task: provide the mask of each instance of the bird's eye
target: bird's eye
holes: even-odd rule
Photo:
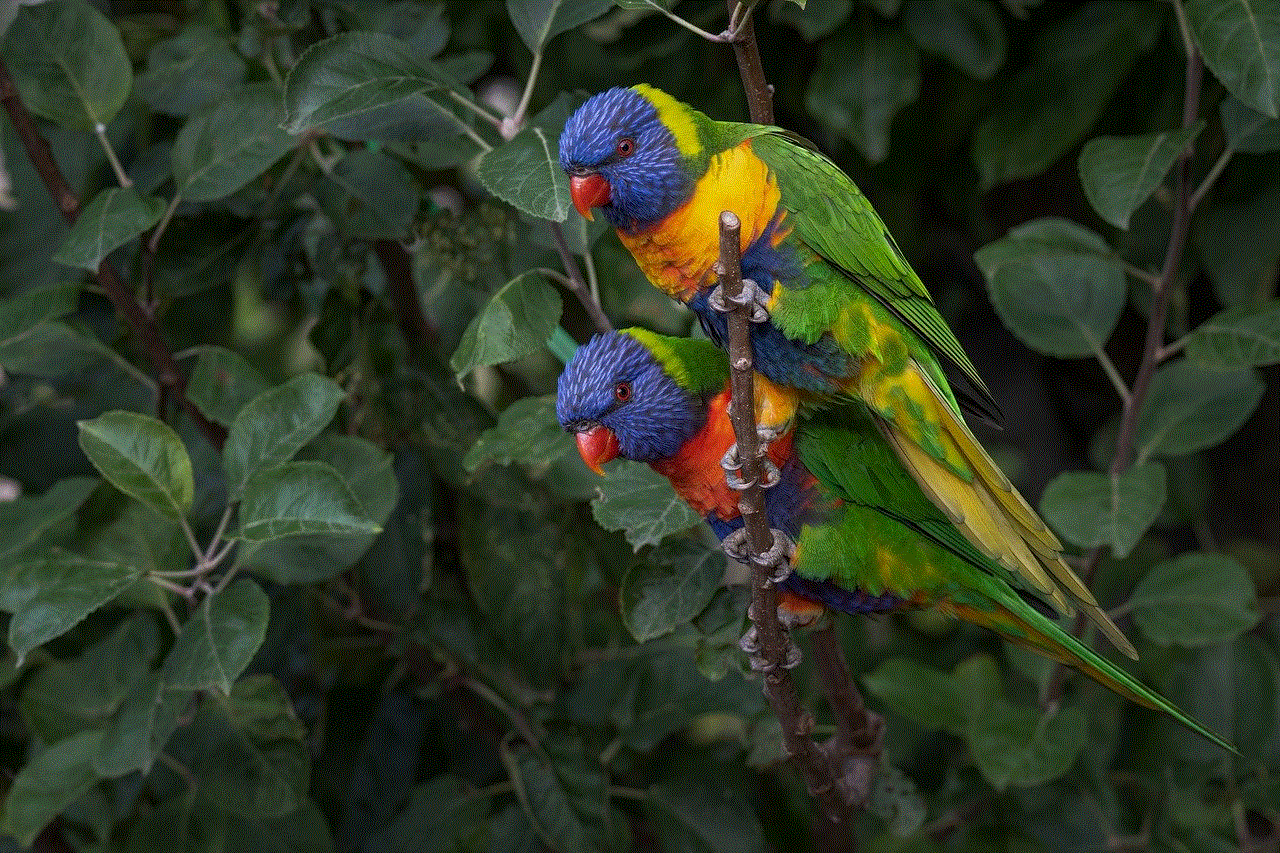
[[[635,151],[635,143],[633,139],[629,137],[624,137],[618,141],[615,150],[618,157],[628,157]]]
[[[624,403],[628,401],[632,398],[632,388],[629,382],[623,381],[617,383],[614,388],[615,398],[620,402]]]

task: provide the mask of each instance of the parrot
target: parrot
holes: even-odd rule
[[[588,220],[598,208],[651,283],[692,310],[711,340],[726,347],[727,329],[715,268],[718,257],[720,212],[732,211],[741,222],[741,267],[753,310],[750,339],[754,361],[755,418],[764,442],[785,431],[798,412],[858,400],[920,489],[973,547],[1021,578],[1064,615],[1074,615],[1076,605],[1121,652],[1134,659],[1137,653],[1062,556],[1062,543],[1000,470],[966,424],[960,407],[996,424],[1001,416],[990,392],[876,212],[851,179],[802,137],[778,127],[717,121],[647,84],[595,93],[568,118],[557,150],[575,208]]]
[[[779,581],[779,618],[791,627],[812,623],[827,610],[853,614],[885,613],[933,607],[942,613],[991,630],[1050,659],[1072,667],[1129,700],[1163,712],[1222,747],[1234,751],[1230,744],[1058,626],[1049,609],[1021,579],[969,542],[908,473],[866,407],[854,402],[801,413],[767,450],[781,477],[763,493],[769,525],[785,532],[795,541],[790,573]],[[561,425],[573,435],[583,462],[602,475],[604,463],[619,457],[646,463],[670,482],[678,496],[703,517],[722,541],[743,527],[736,494],[726,482],[717,462],[735,440],[728,413],[731,395],[727,360],[711,341],[668,337],[638,327],[597,335],[577,350],[557,381],[556,416]]]

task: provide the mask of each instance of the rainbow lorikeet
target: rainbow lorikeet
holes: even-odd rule
[[[854,402],[802,414],[771,444],[768,451],[782,478],[764,493],[769,524],[795,539],[790,575],[780,581],[780,616],[792,624],[812,621],[825,609],[857,614],[929,607],[992,630],[1049,658],[1071,666],[1131,701],[1163,711],[1226,749],[1231,747],[1168,701],[1058,627],[1022,580],[970,543],[911,478],[865,408]],[[579,349],[559,379],[556,409],[559,422],[575,436],[581,456],[593,469],[618,456],[648,463],[671,482],[678,495],[705,518],[722,541],[742,526],[737,495],[726,483],[718,462],[735,438],[727,413],[730,395],[727,359],[711,342],[661,336],[640,328],[598,335]]]
[[[1024,580],[1062,613],[1071,614],[1074,602],[1123,653],[1136,658],[1134,649],[1061,556],[1061,543],[1001,472],[964,423],[960,403],[989,420],[1000,417],[990,393],[875,211],[848,176],[799,136],[776,127],[715,121],[651,86],[612,89],[591,97],[569,119],[560,138],[559,154],[576,208],[587,218],[598,207],[654,286],[693,309],[711,339],[724,346],[727,322],[715,303],[719,213],[729,209],[742,221],[742,272],[753,284],[759,311],[750,333],[756,367],[756,420],[767,436],[784,430],[799,410],[856,399],[864,403],[900,463],[970,544]],[[954,392],[943,370],[951,371]]]

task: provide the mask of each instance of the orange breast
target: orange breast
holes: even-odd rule
[[[778,212],[780,196],[776,180],[764,163],[753,154],[749,140],[733,148],[712,157],[706,173],[698,181],[688,202],[652,228],[635,234],[618,233],[621,241],[628,248],[651,283],[673,298],[687,302],[701,287],[710,285],[714,279],[712,268],[718,257],[720,212],[733,211],[741,221],[742,251],[762,235]]]
[[[668,479],[679,496],[696,511],[704,516],[712,513],[726,521],[739,517],[738,494],[726,484],[720,460],[736,439],[727,412],[731,392],[727,387],[709,402],[706,426],[686,443],[674,457],[651,464],[655,471]],[[768,458],[781,469],[791,454],[793,431],[789,431],[769,446]]]

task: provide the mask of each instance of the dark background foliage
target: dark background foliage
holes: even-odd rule
[[[987,635],[926,614],[837,622],[853,672],[888,729],[869,804],[845,838],[815,837],[814,805],[781,754],[780,730],[736,649],[748,595],[690,514],[646,467],[617,465],[602,482],[581,465],[550,408],[560,361],[607,319],[683,334],[691,317],[648,285],[613,236],[573,214],[553,153],[561,124],[585,93],[648,81],[722,119],[747,116],[733,53],[638,0],[151,2],[58,1],[4,10],[0,194],[0,461],[0,607],[8,621],[8,650],[0,669],[0,757],[6,772],[0,848],[93,851],[477,851],[874,849],[1043,851],[1276,849],[1280,816],[1277,641],[1280,586],[1280,306],[1275,293],[1280,244],[1280,8],[1273,0],[1053,3],[981,0],[763,1],[752,17],[780,124],[810,136],[860,183],[921,275],[1006,412],[1005,429],[980,435],[1088,567],[1143,656],[1133,671],[1236,743],[1239,757]],[[713,35],[727,26],[724,3],[687,0],[673,12]],[[806,663],[797,677],[824,733],[832,724]],[[1116,462],[1126,395],[1149,373]]]

